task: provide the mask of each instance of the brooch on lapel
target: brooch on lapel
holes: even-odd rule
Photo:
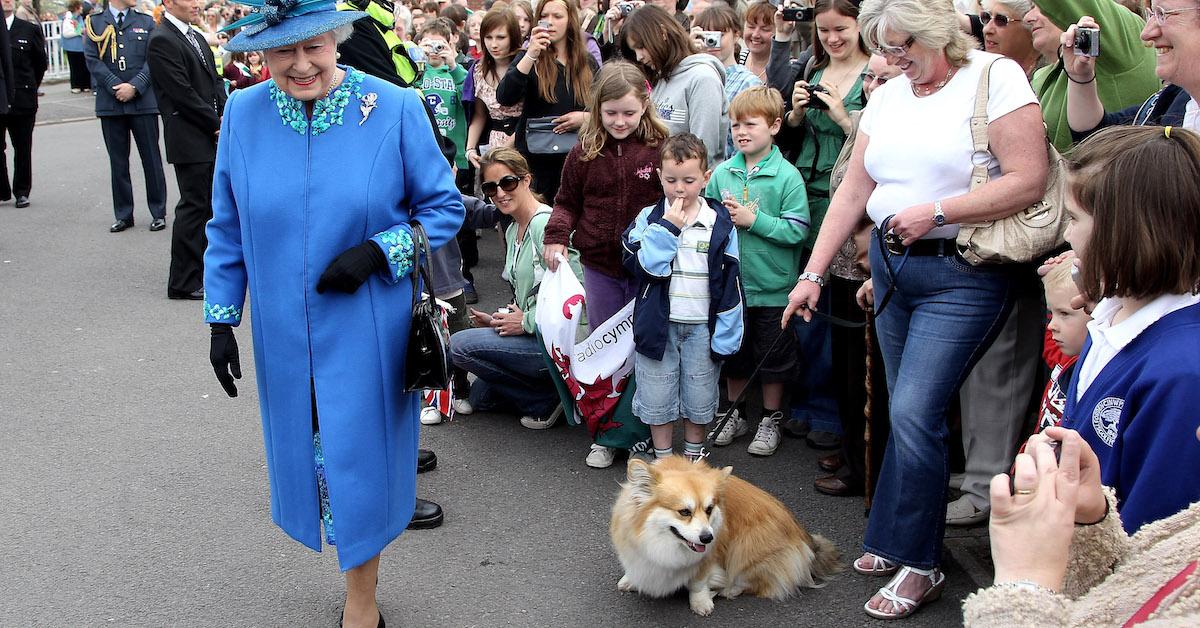
[[[377,94],[373,92],[370,92],[360,97],[360,110],[363,116],[359,123],[360,126],[367,121],[371,113],[377,105]]]

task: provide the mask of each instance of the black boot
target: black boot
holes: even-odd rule
[[[418,474],[427,472],[436,468],[438,460],[436,455],[433,451],[426,449],[419,449],[417,459],[417,472]]]
[[[442,524],[444,516],[442,509],[439,505],[434,502],[417,498],[414,511],[413,517],[407,527],[409,529],[429,529],[438,527]]]

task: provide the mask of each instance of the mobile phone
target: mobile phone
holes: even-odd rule
[[[1077,27],[1075,32],[1074,45],[1075,54],[1090,57],[1098,57],[1100,54],[1100,32],[1098,28]]]
[[[814,9],[810,7],[793,7],[782,9],[782,18],[784,21],[799,22],[806,22],[813,21],[814,17]]]
[[[1061,441],[1051,439],[1049,443],[1055,457],[1056,465],[1061,459]],[[1016,472],[1015,463],[1010,468],[1008,473],[1009,479],[1009,485],[1010,495],[1016,495],[1015,482],[1015,476]]]
[[[550,27],[550,22],[547,20],[538,20],[538,27],[539,27],[544,30],[548,30]]]

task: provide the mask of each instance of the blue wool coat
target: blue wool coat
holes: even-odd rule
[[[207,226],[208,247],[205,254],[205,322],[240,323],[247,289],[253,305],[252,334],[269,476],[272,519],[289,535],[317,552],[321,547],[320,509],[314,462],[310,381],[315,395],[340,567],[348,570],[375,556],[407,527],[414,508],[419,399],[403,391],[404,359],[411,312],[411,239],[408,221],[420,220],[435,248],[454,238],[465,213],[447,163],[442,156],[417,92],[348,70],[346,98],[341,120],[315,136],[302,116],[288,124],[280,110],[296,102],[272,90],[273,80],[232,93],[226,105],[215,164],[212,219]],[[336,255],[369,239],[380,245],[389,258],[389,270],[372,275],[354,294],[314,290],[319,277]],[[364,122],[360,98],[375,93],[376,105]]]

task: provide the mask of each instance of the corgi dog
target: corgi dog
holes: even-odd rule
[[[822,579],[841,571],[838,552],[830,541],[818,535],[809,535],[780,500],[732,474],[732,467],[717,469],[702,461],[692,462],[678,455],[651,463],[630,458],[626,477],[613,508],[609,535],[625,573],[617,584],[619,591],[635,591],[652,597],[666,597],[686,586],[692,611],[705,617],[713,611],[716,593],[731,599],[746,594],[783,601],[802,587],[823,587]]]

